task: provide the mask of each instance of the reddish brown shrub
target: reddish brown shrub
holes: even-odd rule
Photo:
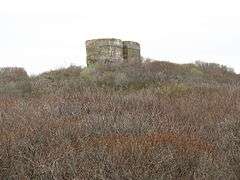
[[[175,77],[170,77],[167,71],[163,79],[155,75],[165,68],[164,63],[149,63],[139,67],[109,67],[110,76],[113,81],[105,83],[104,69],[94,69],[94,73],[89,74],[77,68],[56,71],[35,77],[31,77],[32,92],[23,97],[6,94],[0,94],[0,179],[239,179],[240,148],[239,144],[240,134],[240,100],[239,85],[224,79],[224,83],[219,81],[212,81],[206,78],[206,84],[200,83],[194,79],[189,80],[181,70],[191,69],[193,65],[186,65],[182,68],[177,65],[166,65],[170,69],[176,69],[178,75],[185,76],[182,80],[173,81]],[[205,75],[197,74],[204,79]],[[97,73],[100,77],[94,78]]]

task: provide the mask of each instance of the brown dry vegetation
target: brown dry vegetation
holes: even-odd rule
[[[140,65],[105,67],[98,66],[85,68],[75,67],[48,72],[34,77],[26,78],[24,72],[16,82],[13,75],[6,77],[6,71],[2,71],[3,87],[0,97],[0,179],[240,179],[240,105],[239,76],[226,67],[215,64],[202,63],[179,65],[166,62],[147,61]],[[26,83],[31,87],[19,86],[19,91],[8,90],[17,86],[9,86],[10,83]]]

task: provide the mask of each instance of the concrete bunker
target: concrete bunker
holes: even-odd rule
[[[131,63],[140,62],[141,60],[140,44],[136,42],[130,41],[123,41],[119,39],[115,39],[111,38],[113,39],[95,39],[86,41],[87,62],[87,65],[98,63],[103,64],[117,64],[125,62],[127,63]]]

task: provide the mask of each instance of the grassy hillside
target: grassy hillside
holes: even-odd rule
[[[6,75],[6,71],[0,70],[0,179],[240,179],[240,83],[239,75],[234,73],[232,69],[217,64],[197,62],[193,64],[180,65],[168,62],[146,61],[140,65],[124,65],[104,67],[99,65],[86,68],[72,66],[68,68],[44,73],[40,75],[26,78],[24,69],[21,76],[10,73],[12,77],[24,77],[17,80]],[[21,84],[25,82],[24,86],[16,86],[16,82]]]

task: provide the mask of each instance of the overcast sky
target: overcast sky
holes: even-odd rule
[[[142,56],[160,60],[168,60],[173,62],[182,63],[194,62],[195,60],[199,60],[224,64],[234,68],[240,74],[240,0],[234,0],[8,0],[7,0],[0,0],[0,67],[11,66],[17,66],[24,67],[31,74],[37,74],[52,69],[68,66],[72,64],[77,65],[85,65],[86,56],[85,47],[85,40],[95,38],[119,38],[125,40],[131,40],[140,42],[142,47]]]

